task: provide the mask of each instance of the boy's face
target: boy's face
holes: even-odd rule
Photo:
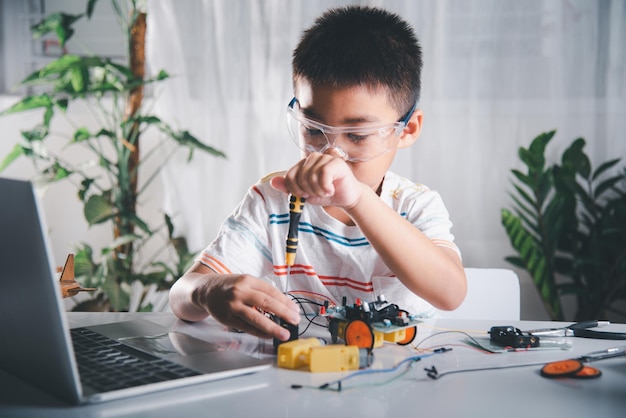
[[[388,125],[398,121],[402,116],[390,103],[387,90],[382,88],[372,89],[362,86],[339,88],[328,86],[313,86],[306,80],[299,79],[295,84],[295,90],[300,110],[304,116],[322,124],[338,128],[345,127],[362,127]],[[348,162],[356,178],[376,190],[393,161],[398,148],[404,148],[410,146],[417,138],[421,129],[422,115],[421,110],[416,110],[411,117],[405,128],[396,136],[393,132],[391,138],[384,140],[389,146],[388,151],[378,155],[366,161],[354,162]],[[360,142],[351,146],[361,146]],[[327,152],[333,152],[331,147]]]

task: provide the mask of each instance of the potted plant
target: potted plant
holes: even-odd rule
[[[556,132],[552,131],[537,136],[528,148],[520,147],[519,158],[527,169],[525,173],[515,169],[511,170],[514,176],[513,211],[502,209],[501,220],[512,245],[519,255],[505,258],[512,264],[529,272],[552,320],[565,320],[561,297],[574,294],[576,302],[575,320],[602,319],[611,312],[624,315],[615,304],[626,300],[626,167],[618,168],[619,158],[606,161],[594,170],[589,158],[584,151],[585,139],[578,138],[563,152],[560,163],[548,164],[544,151]]]
[[[193,258],[182,238],[174,238],[171,220],[166,214],[162,227],[154,227],[142,219],[137,212],[137,200],[155,178],[158,170],[149,174],[139,187],[139,172],[147,160],[155,157],[154,149],[141,153],[141,136],[149,129],[158,130],[163,138],[189,150],[189,160],[197,149],[218,157],[226,157],[222,152],[200,141],[186,130],[177,130],[144,108],[144,86],[166,80],[169,74],[162,70],[154,77],[146,77],[144,64],[145,54],[146,12],[136,0],[131,0],[126,13],[116,0],[112,0],[113,9],[123,31],[127,34],[129,63],[125,65],[97,55],[64,54],[31,74],[21,82],[20,86],[34,86],[35,93],[27,95],[0,115],[37,110],[43,113],[43,121],[31,129],[21,132],[21,140],[0,163],[0,172],[21,156],[33,161],[38,173],[37,181],[51,183],[71,179],[78,185],[78,197],[84,205],[84,216],[89,225],[109,223],[113,230],[113,241],[100,249],[98,258],[90,245],[82,244],[76,251],[75,264],[77,280],[84,286],[101,288],[105,308],[118,311],[128,309],[131,284],[137,282],[163,289],[168,288],[174,278],[179,277]],[[84,102],[100,125],[98,129],[88,129],[79,121],[71,121],[76,130],[66,139],[66,147],[83,147],[90,156],[87,161],[72,161],[47,147],[48,139],[57,136],[50,130],[52,121],[58,117],[68,117],[67,108],[78,102]],[[73,25],[81,19],[92,17],[97,0],[89,0],[85,14],[73,15],[62,13],[51,14],[32,28],[35,38],[54,33],[62,50],[74,33]],[[177,258],[173,264],[158,260],[138,266],[137,254],[148,241],[159,237],[158,231],[167,230],[167,244],[174,247]]]

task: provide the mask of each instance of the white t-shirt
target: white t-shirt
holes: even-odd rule
[[[215,240],[196,259],[218,273],[244,273],[271,280],[282,290],[287,289],[292,295],[321,302],[326,301],[340,305],[344,296],[350,305],[358,298],[364,301],[372,301],[382,294],[388,301],[413,314],[428,317],[434,315],[436,311],[430,304],[407,289],[395,276],[381,259],[357,226],[348,226],[329,216],[321,206],[305,205],[301,215],[298,231],[298,247],[294,264],[291,268],[288,283],[285,250],[289,221],[289,200],[287,195],[272,188],[269,182],[271,174],[252,187],[239,205],[223,224]],[[439,194],[425,186],[416,184],[391,172],[387,171],[380,196],[383,201],[420,230],[437,245],[451,248],[459,252],[454,242],[448,213]]]

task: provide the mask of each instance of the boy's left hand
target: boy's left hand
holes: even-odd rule
[[[314,152],[301,160],[285,173],[284,177],[278,176],[271,179],[271,184],[275,189],[301,197],[306,198],[308,204],[346,208],[353,207],[358,201],[361,195],[363,184],[357,180],[349,166],[342,158],[329,154]]]

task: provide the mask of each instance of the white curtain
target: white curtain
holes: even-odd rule
[[[504,257],[513,253],[500,221],[500,208],[510,207],[510,168],[521,168],[517,155],[518,146],[527,146],[536,135],[557,128],[557,134],[547,152],[554,159],[578,136],[587,139],[587,151],[596,166],[610,158],[626,156],[626,3],[622,0],[474,0],[320,1],[292,0],[160,0],[148,2],[148,57],[152,70],[165,69],[173,76],[164,88],[155,91],[157,110],[161,116],[228,154],[225,160],[197,153],[190,164],[186,153],[164,148],[163,153],[173,155],[164,169],[165,211],[174,215],[177,232],[186,236],[192,249],[199,250],[213,239],[221,222],[239,202],[248,188],[263,175],[292,166],[300,154],[290,141],[285,128],[285,109],[292,96],[290,58],[302,31],[329,7],[358,3],[381,6],[400,14],[414,26],[424,51],[423,91],[420,105],[425,115],[421,138],[411,149],[401,151],[392,169],[398,173],[441,192],[454,224],[453,230],[467,267],[507,267]]]

